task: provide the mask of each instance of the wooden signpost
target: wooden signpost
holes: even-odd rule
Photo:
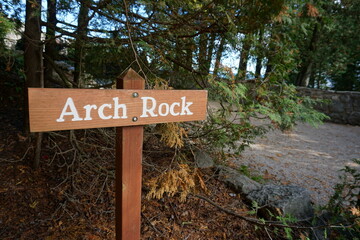
[[[131,69],[117,79],[117,89],[64,89],[28,88],[29,104],[30,132],[34,132],[109,127],[116,127],[116,157],[115,161],[116,169],[116,240],[140,240],[141,213],[142,152],[143,138],[143,125],[158,123],[204,120],[206,116],[207,96],[207,91],[203,90],[144,90],[145,82],[136,72]]]

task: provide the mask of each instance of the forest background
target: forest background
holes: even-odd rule
[[[222,147],[241,137],[245,145],[252,136],[260,134],[260,130],[249,122],[250,117],[270,119],[275,127],[283,129],[291,128],[297,119],[315,123],[325,117],[313,111],[310,99],[302,98],[297,95],[294,86],[300,86],[352,91],[359,90],[359,4],[355,1],[286,1],[280,0],[260,1],[72,1],[2,1],[1,6],[1,77],[8,80],[2,82],[2,99],[5,103],[23,105],[23,91],[26,87],[41,87],[104,88],[113,86],[118,75],[131,66],[146,80],[147,88],[167,88],[208,89],[211,100],[229,103],[237,108],[237,115],[241,122],[241,126],[227,123],[229,114],[235,110],[228,108],[209,120],[212,124],[224,126],[218,128],[206,124],[201,130],[217,129],[215,135],[201,134]],[[221,133],[231,130],[233,137],[215,141]],[[12,35],[21,37],[12,41],[7,38]]]
[[[97,1],[31,0],[25,1],[0,1],[0,54],[1,100],[4,112],[18,110],[26,113],[26,87],[108,88],[112,87],[120,73],[131,67],[144,78],[148,89],[209,89],[209,99],[219,102],[221,106],[217,111],[209,111],[209,119],[200,123],[164,124],[147,128],[148,132],[155,135],[173,151],[171,166],[162,168],[160,177],[153,181],[154,192],[161,193],[161,182],[168,171],[191,172],[183,163],[190,165],[191,154],[195,148],[207,149],[223,160],[229,147],[239,153],[259,136],[271,128],[290,129],[299,121],[305,121],[316,125],[327,117],[313,109],[315,100],[297,95],[296,86],[352,91],[360,91],[360,5],[358,0],[331,1],[311,0],[275,0],[265,1],[257,0],[201,1],[149,0]],[[95,159],[92,152],[84,151],[90,140],[93,147],[103,144],[111,148],[112,131],[99,129],[89,135],[74,131],[65,134],[70,144],[58,152],[49,154],[52,163],[57,162],[59,166],[66,166],[66,180],[76,181],[75,175],[67,172],[81,166],[92,172],[90,159]],[[55,142],[56,132],[45,136],[39,134],[30,136],[28,142],[34,146],[25,154],[27,159],[34,159],[33,166],[38,168],[46,150],[57,148],[61,141]],[[170,195],[176,192],[188,193],[193,189],[177,186],[167,191]],[[105,171],[106,178],[89,187],[108,185],[111,173]],[[252,123],[253,118],[270,120],[261,126]],[[76,193],[77,186],[72,187],[69,202]],[[46,143],[48,149],[41,149],[41,143]]]

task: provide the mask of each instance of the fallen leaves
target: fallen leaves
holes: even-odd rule
[[[359,217],[360,217],[360,207],[358,208],[354,207],[353,206],[350,210],[353,215]]]
[[[268,170],[265,170],[264,172],[263,179],[266,180],[275,180],[276,178],[276,176],[272,174],[269,173]]]
[[[277,162],[280,162],[280,159],[274,156],[269,156],[267,157]]]

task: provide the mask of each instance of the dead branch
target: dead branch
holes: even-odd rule
[[[65,86],[70,88],[74,86],[76,86],[74,82],[68,79],[66,75],[64,73],[55,63],[50,57],[45,54],[43,54],[44,58],[53,68],[60,77],[63,82]]]
[[[22,158],[17,160],[10,160],[2,158],[0,158],[0,161],[12,163],[20,162],[24,160],[27,155],[29,151],[30,150],[34,149],[33,146],[29,146],[31,147],[28,147],[24,154]]]
[[[161,235],[159,236],[165,237],[163,233],[154,226],[151,222],[146,216],[145,214],[141,213],[141,215],[146,221],[154,230],[156,232],[159,234]]]
[[[36,143],[35,154],[33,162],[33,168],[36,169],[39,167],[41,154],[42,144],[43,134],[44,133],[40,132],[35,135],[37,135],[36,138]]]

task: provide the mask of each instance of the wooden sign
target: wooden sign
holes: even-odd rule
[[[133,90],[111,89],[62,89],[40,88],[28,88],[29,102],[30,132],[37,132],[64,130],[94,128],[142,125],[157,123],[178,122],[200,120],[204,120],[206,115],[207,95],[207,90]]]
[[[76,129],[111,127],[117,126],[116,130],[115,191],[116,205],[115,209],[116,221],[116,240],[139,240],[141,224],[141,198],[142,164],[143,125],[147,124],[158,123],[202,120],[206,118],[207,96],[207,91],[203,90],[143,90],[146,82],[134,71],[130,69],[117,79],[117,90],[68,89],[49,89],[29,88],[29,107],[30,131],[35,132]]]

